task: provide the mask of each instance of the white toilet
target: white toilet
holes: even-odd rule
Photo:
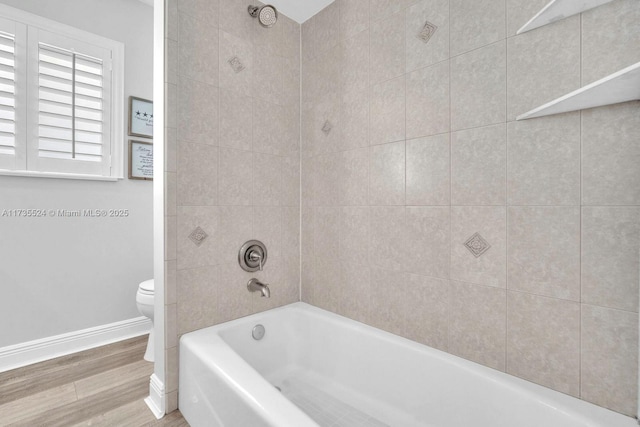
[[[152,362],[154,361],[154,328],[153,324],[154,320],[154,280],[150,279],[140,283],[139,286],[136,297],[137,308],[142,315],[150,319],[152,326],[149,336],[147,348],[144,357],[145,360]]]

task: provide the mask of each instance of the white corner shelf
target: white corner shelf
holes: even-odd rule
[[[585,11],[613,1],[614,0],[552,0],[539,12],[522,27],[517,31],[517,35],[531,30],[566,18],[573,15],[581,13]]]
[[[533,118],[602,106],[636,100],[640,100],[640,62],[630,66],[581,88],[545,104],[521,115],[517,116],[516,120],[520,120]]]

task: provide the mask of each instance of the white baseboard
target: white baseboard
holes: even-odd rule
[[[93,348],[149,333],[152,324],[148,318],[142,316],[136,318],[59,335],[0,348],[0,372],[2,372],[35,363]]]
[[[144,399],[145,402],[152,412],[157,419],[161,419],[165,414],[165,402],[166,400],[164,384],[154,373],[150,378],[150,395]]]

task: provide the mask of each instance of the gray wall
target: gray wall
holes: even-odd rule
[[[277,23],[272,29],[264,29],[247,14],[246,4],[233,0],[180,2],[167,0],[167,72],[166,187],[165,191],[166,221],[165,305],[166,323],[166,386],[169,412],[177,407],[178,367],[178,336],[187,332],[299,300],[299,197],[300,25],[281,14]],[[242,244],[249,239],[263,240],[268,250],[268,261],[263,272],[245,273],[238,265],[237,254]],[[271,298],[262,298],[247,291],[246,284],[252,276],[270,284]],[[198,244],[189,237],[199,226],[208,236]],[[235,56],[244,68],[236,73],[229,62]]]
[[[137,317],[135,298],[138,282],[153,277],[152,246],[152,183],[125,179],[117,182],[108,182],[0,176],[0,209],[35,208],[53,209],[112,208],[130,209],[131,217],[124,219],[59,218],[0,218],[0,277],[2,325],[0,347]],[[125,104],[129,94],[149,99],[152,95],[152,47],[153,25],[152,8],[133,0],[48,0],[1,0],[8,5],[125,43]],[[127,135],[119,135],[126,145]]]
[[[640,5],[635,0],[619,0],[577,16],[516,36],[514,32],[548,2],[544,0],[424,0],[420,1],[338,0],[302,25],[302,300],[480,363],[632,416],[636,410],[638,345],[638,287],[640,228],[640,104],[636,102],[518,122],[515,116],[640,60]],[[477,232],[490,248],[476,258],[464,244]],[[427,44],[417,37],[427,20],[439,27]],[[321,131],[328,120],[331,131]]]

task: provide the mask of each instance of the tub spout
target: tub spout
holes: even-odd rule
[[[268,286],[268,284],[264,284],[258,281],[258,279],[253,278],[247,283],[247,287],[250,292],[260,292],[262,297],[266,297],[269,298],[270,296],[270,290]]]

